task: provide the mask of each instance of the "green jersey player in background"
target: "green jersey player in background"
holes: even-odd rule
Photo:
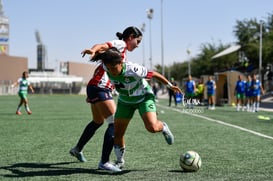
[[[14,87],[19,85],[18,96],[20,97],[20,101],[18,106],[16,112],[17,115],[21,115],[21,107],[24,103],[25,109],[29,115],[32,114],[32,113],[29,107],[28,102],[27,96],[28,94],[28,89],[30,89],[34,94],[34,90],[27,78],[28,78],[28,72],[24,71],[22,74],[22,77],[20,78],[10,86]]]

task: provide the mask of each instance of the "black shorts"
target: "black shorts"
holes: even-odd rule
[[[87,101],[89,103],[93,104],[100,101],[111,100],[113,99],[111,92],[111,90],[102,88],[95,86],[87,86],[86,90],[87,96],[86,102]]]

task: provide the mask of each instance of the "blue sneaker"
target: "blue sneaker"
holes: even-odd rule
[[[113,164],[109,162],[104,163],[104,165],[101,161],[98,166],[98,169],[109,171],[114,172],[121,172],[122,170]]]
[[[87,161],[82,152],[79,152],[78,148],[76,147],[75,147],[71,149],[69,153],[70,153],[70,155],[75,157],[81,162],[87,162]]]
[[[163,124],[163,128],[164,132],[163,130],[162,133],[165,138],[166,142],[170,145],[172,145],[174,142],[174,136],[173,135],[168,127],[168,126],[164,121]]]

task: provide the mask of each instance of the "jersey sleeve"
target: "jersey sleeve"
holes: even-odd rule
[[[123,61],[124,63],[127,59],[126,54],[127,46],[125,42],[126,41],[120,40],[111,40],[113,41],[106,42],[110,48],[113,47],[117,48],[122,55]]]
[[[114,40],[106,42],[108,45],[108,46],[113,47],[115,47],[119,50],[123,50],[126,46],[126,43],[122,40]],[[119,51],[121,52],[123,51]]]
[[[153,71],[148,71],[146,78],[149,79],[151,79],[153,76]]]
[[[145,67],[138,64],[133,63],[129,62],[127,62],[128,69],[129,71],[127,72],[133,74],[137,77],[150,79],[151,78],[152,78],[153,73],[151,71],[147,71],[149,70]]]

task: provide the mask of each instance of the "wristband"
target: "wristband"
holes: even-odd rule
[[[171,88],[173,86],[171,82],[168,82],[167,85],[168,88]]]

